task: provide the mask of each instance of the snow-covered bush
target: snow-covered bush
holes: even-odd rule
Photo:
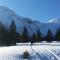
[[[23,58],[25,59],[29,59],[30,55],[27,50],[23,52]]]

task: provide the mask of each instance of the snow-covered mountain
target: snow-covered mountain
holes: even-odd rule
[[[60,23],[60,18],[55,18],[51,20],[50,19],[49,23]]]
[[[53,19],[51,20],[47,23],[41,23],[38,21],[34,21],[29,18],[25,18],[18,15],[12,10],[4,6],[0,6],[0,22],[4,24],[5,26],[9,27],[12,21],[14,20],[14,21],[16,25],[17,31],[20,33],[22,33],[23,30],[25,26],[26,27],[29,33],[29,35],[33,35],[32,34],[37,32],[38,29],[40,29],[40,30],[43,36],[44,35],[47,33],[48,29],[52,29],[51,30],[54,34],[59,27],[60,25],[60,19]]]

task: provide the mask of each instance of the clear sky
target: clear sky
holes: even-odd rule
[[[13,10],[19,15],[23,17],[28,17],[34,20],[38,20],[42,22],[45,22],[53,18],[60,18],[60,0],[0,0],[0,5],[7,6],[7,7],[12,9]]]

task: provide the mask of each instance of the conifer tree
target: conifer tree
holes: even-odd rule
[[[9,32],[10,43],[15,45],[17,40],[16,39],[16,26],[14,22],[14,20],[13,20],[10,26],[10,34]]]
[[[60,27],[56,32],[55,37],[56,41],[60,41]]]
[[[22,37],[23,41],[21,42],[25,42],[23,43],[28,42],[28,32],[26,28],[25,26],[22,34]]]
[[[39,29],[37,32],[36,38],[36,42],[40,42],[41,40],[41,33]]]
[[[51,31],[52,30],[48,30],[47,35],[47,42],[51,42],[53,37],[53,35]]]
[[[36,37],[35,32],[32,37],[32,42],[36,42]]]
[[[0,24],[0,42],[3,43],[5,42],[6,31],[4,25],[2,24]]]

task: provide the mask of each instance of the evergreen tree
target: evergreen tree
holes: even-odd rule
[[[47,35],[47,42],[51,42],[53,37],[53,35],[51,31],[52,30],[48,30]]]
[[[16,43],[18,43],[22,42],[22,35],[18,33],[16,33],[16,39],[17,39]]]
[[[35,32],[32,37],[32,42],[36,42],[36,37]]]
[[[36,38],[36,42],[40,42],[41,40],[41,33],[39,29],[37,32]]]
[[[58,42],[59,40],[60,42],[60,28],[56,31],[55,38]]]
[[[5,39],[6,34],[6,30],[3,24],[0,24],[0,43],[4,44],[6,37]]]
[[[23,41],[21,42],[25,42],[23,43],[28,42],[28,32],[26,28],[25,26],[22,34],[22,39]]]
[[[17,40],[16,39],[16,32],[17,34],[16,30],[16,26],[14,22],[14,20],[13,20],[10,26],[9,39],[10,37],[10,43],[15,45]]]

